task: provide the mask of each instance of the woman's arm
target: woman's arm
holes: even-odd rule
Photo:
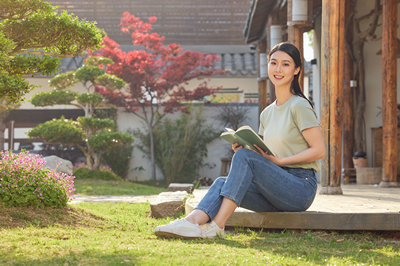
[[[326,153],[325,145],[322,133],[320,127],[312,127],[302,131],[302,134],[309,146],[309,148],[295,155],[289,157],[283,158],[279,158],[268,154],[264,152],[258,147],[257,148],[259,153],[272,162],[280,166],[285,165],[297,164],[313,162],[318,160],[324,158]]]

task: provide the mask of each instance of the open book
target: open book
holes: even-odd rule
[[[251,127],[247,126],[242,126],[235,131],[232,129],[228,128],[227,127],[225,132],[222,132],[220,136],[231,144],[236,143],[246,148],[253,149],[257,152],[257,148],[254,145],[254,144],[261,148],[263,151],[268,153],[269,154],[273,155],[273,154],[260,137]]]

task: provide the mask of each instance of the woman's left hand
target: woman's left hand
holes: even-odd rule
[[[255,149],[255,152],[259,153],[261,155],[265,158],[277,165],[280,166],[284,165],[283,161],[282,159],[275,156],[269,154],[265,152],[259,147],[257,145],[253,145],[256,147],[257,151]]]

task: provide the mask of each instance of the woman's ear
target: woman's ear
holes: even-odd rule
[[[295,70],[294,74],[297,75],[298,75],[300,71],[300,67],[297,67]]]

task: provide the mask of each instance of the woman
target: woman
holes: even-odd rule
[[[312,203],[316,194],[317,184],[315,173],[319,171],[319,166],[317,161],[325,156],[325,147],[318,120],[311,103],[303,94],[298,81],[301,69],[301,58],[300,53],[296,47],[289,43],[280,43],[272,48],[268,56],[268,75],[275,87],[276,101],[263,110],[260,116],[260,122],[259,133],[275,156],[267,154],[257,147],[257,151],[242,148],[236,144],[231,146],[235,153],[232,159],[231,167],[228,177],[221,177],[215,180],[208,192],[197,206],[187,217],[174,221],[167,225],[158,226],[155,230],[155,234],[159,236],[169,236],[185,238],[206,238],[223,237],[225,224],[236,208],[240,206],[257,212],[302,211],[306,210]]]

